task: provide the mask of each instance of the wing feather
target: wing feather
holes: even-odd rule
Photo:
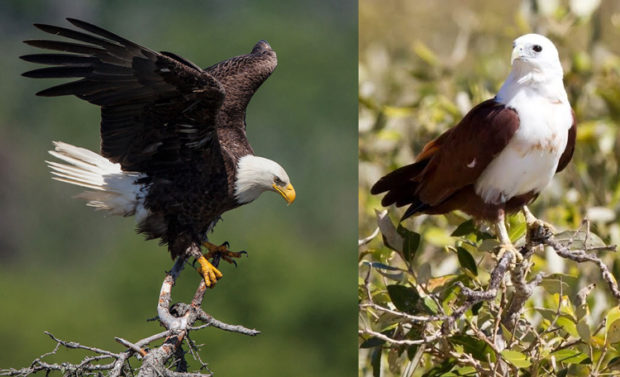
[[[572,111],[573,122],[571,127],[568,132],[568,138],[566,147],[563,153],[560,158],[556,172],[556,173],[564,170],[572,158],[574,151],[576,139],[577,127],[576,119],[574,111]]]
[[[432,206],[437,205],[448,198],[461,188],[475,183],[482,173],[493,159],[505,148],[519,127],[519,117],[515,110],[508,107],[491,99],[483,102],[471,110],[443,139],[440,148],[436,151],[419,178],[421,182],[416,192],[421,201]]]
[[[388,191],[382,201],[383,206],[394,204],[398,206],[410,205],[403,218],[410,216],[419,211],[432,211],[434,207],[439,207],[463,189],[473,185],[488,165],[507,145],[519,126],[519,118],[515,111],[491,99],[480,104],[471,110],[458,124],[427,144],[417,158],[415,163],[398,169],[381,178],[371,189],[372,195]]]
[[[222,85],[226,92],[226,97],[222,105],[222,113],[227,115],[231,124],[245,128],[245,110],[255,92],[270,75],[275,69],[277,65],[277,57],[275,52],[266,41],[262,40],[257,43],[249,54],[234,57],[214,65],[204,70],[214,76]]]
[[[61,84],[36,93],[42,96],[74,95],[102,107],[101,134],[102,138],[101,153],[113,162],[119,162],[123,169],[146,172],[160,170],[160,157],[165,159],[164,165],[168,168],[172,167],[171,161],[184,162],[193,156],[193,149],[203,146],[205,140],[211,140],[216,127],[216,117],[224,99],[225,89],[215,77],[176,55],[158,53],[94,25],[75,19],[68,19],[78,30],[38,23],[34,26],[45,32],[63,37],[70,41],[32,40],[24,42],[38,48],[65,52],[59,53],[26,55],[21,59],[35,63],[53,65],[24,73],[25,77],[42,78],[79,78],[79,80]],[[197,132],[181,132],[189,123]]]

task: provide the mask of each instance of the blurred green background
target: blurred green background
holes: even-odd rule
[[[20,55],[37,52],[20,41],[49,37],[30,25],[37,22],[69,26],[64,17],[80,18],[96,24],[150,48],[175,52],[205,67],[229,57],[247,53],[260,38],[268,41],[278,54],[279,66],[254,97],[247,111],[248,135],[257,154],[279,161],[288,172],[297,191],[297,201],[288,208],[278,196],[267,194],[251,205],[226,214],[210,239],[217,244],[229,240],[232,250],[247,250],[250,256],[241,260],[238,267],[223,265],[224,278],[206,296],[203,308],[219,320],[262,330],[262,335],[252,338],[208,328],[191,335],[196,342],[204,345],[201,354],[212,370],[223,376],[335,376],[352,375],[357,368],[355,343],[356,315],[355,281],[356,193],[357,53],[357,1],[131,1],[12,0],[0,2],[0,94],[0,270],[0,368],[23,367],[39,355],[52,349],[54,343],[41,333],[46,330],[61,338],[115,351],[123,350],[113,339],[115,335],[133,341],[162,330],[157,323],[144,321],[156,315],[157,296],[165,271],[173,265],[165,248],[134,233],[133,218],[104,217],[71,197],[81,190],[51,180],[44,162],[53,139],[98,150],[99,108],[72,97],[38,98],[33,94],[54,82],[22,78],[19,74],[36,66],[19,60]],[[200,276],[186,268],[173,292],[173,301],[190,300]],[[79,353],[63,353],[49,360],[77,361]]]

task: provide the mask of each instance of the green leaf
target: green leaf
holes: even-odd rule
[[[447,360],[446,360],[440,365],[434,367],[422,376],[423,377],[437,377],[444,376],[457,365],[455,360],[453,359],[449,359]]]
[[[424,262],[424,263],[418,266],[417,269],[417,283],[422,286],[426,285],[432,277],[432,275],[430,263],[426,262]]]
[[[577,331],[582,340],[586,343],[590,343],[591,333],[590,328],[585,319],[586,318],[583,318],[577,322]]]
[[[564,315],[560,315],[557,319],[556,324],[566,331],[570,335],[575,337],[579,337],[579,332],[578,334],[576,323],[571,319]]]
[[[566,293],[570,291],[570,285],[575,286],[577,283],[577,277],[569,275],[557,273],[556,274],[552,274],[543,278],[541,284],[544,288],[548,292],[552,294],[559,294],[566,295]]]
[[[612,344],[620,341],[620,323],[617,321],[620,321],[620,306],[617,306],[611,309],[610,309],[606,316],[606,344]]]
[[[398,310],[408,313],[412,314],[416,313],[416,305],[420,300],[420,296],[416,290],[412,288],[406,287],[402,285],[388,285],[387,287],[388,293],[393,303]]]
[[[484,239],[480,244],[478,248],[479,251],[484,252],[482,251],[490,252],[494,250],[495,248],[499,246],[499,242],[495,239]]]
[[[407,348],[407,356],[409,360],[412,360],[414,357],[417,351],[418,351],[419,345],[412,345]]]
[[[484,303],[484,302],[480,301],[482,302],[475,303],[477,304],[472,305],[471,310],[474,315],[478,315],[479,311],[482,307]]]
[[[437,304],[431,297],[427,296],[423,298],[424,307],[427,311],[429,314],[434,315],[438,314],[439,310],[439,306]]]
[[[460,224],[451,234],[452,237],[459,237],[468,235],[476,232],[476,230],[475,223],[473,219],[470,219]]]
[[[589,314],[589,310],[587,302],[587,296],[591,293],[595,286],[595,284],[589,284],[578,291],[576,298],[576,308],[575,313],[578,320],[580,320]]]
[[[620,369],[620,356],[617,356],[610,360],[607,364],[607,368],[612,369]]]
[[[403,244],[402,236],[398,234],[394,225],[388,216],[386,211],[379,211],[375,210],[377,219],[377,223],[381,233],[385,246],[395,251],[400,252]]]
[[[592,232],[588,233],[582,230],[577,232],[573,231],[565,231],[555,234],[554,237],[558,242],[565,244],[573,240],[569,247],[571,249],[581,249],[593,247],[603,247],[607,246],[605,242],[598,236]],[[586,243],[586,235],[587,237],[587,246]]]
[[[506,349],[501,352],[502,357],[507,361],[519,368],[528,368],[531,364],[527,356],[521,352],[507,349]]]
[[[478,272],[477,271],[477,266],[475,261],[473,257],[468,251],[461,247],[457,247],[457,255],[459,262],[462,267],[467,269],[477,276]]]
[[[411,231],[399,224],[397,229],[397,233],[403,238],[403,245],[402,250],[405,258],[407,262],[412,262],[420,243],[420,234]]]
[[[481,340],[477,338],[467,335],[456,335],[449,338],[452,343],[463,346],[464,352],[471,354],[475,358],[480,361],[486,362],[488,360],[487,357],[490,357],[490,360],[494,362],[496,361],[496,356],[492,348],[488,344]]]
[[[455,368],[454,371],[458,373],[457,376],[477,376],[477,372],[475,368],[470,366],[460,366],[462,367]]]
[[[571,364],[578,364],[582,361],[586,359],[588,356],[578,350],[574,349],[567,349],[569,348],[561,350],[551,353],[556,359],[556,361]]]
[[[609,326],[607,331],[606,338],[607,344],[612,344],[620,342],[620,319],[617,319]]]

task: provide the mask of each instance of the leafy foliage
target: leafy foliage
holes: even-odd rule
[[[549,376],[615,375],[620,372],[620,344],[617,337],[618,304],[596,266],[560,258],[551,247],[535,246],[530,266],[523,270],[523,287],[515,286],[519,276],[502,279],[493,293],[490,288],[497,262],[490,252],[498,245],[490,231],[457,212],[444,216],[418,216],[400,225],[376,212],[380,198],[369,196],[369,187],[384,173],[411,162],[424,144],[458,121],[476,103],[493,96],[507,75],[511,40],[529,31],[548,35],[558,46],[565,71],[565,84],[579,123],[577,148],[572,162],[531,207],[538,217],[552,223],[557,230],[555,240],[576,252],[584,249],[597,256],[619,277],[619,260],[603,246],[620,243],[619,213],[620,178],[617,174],[620,143],[615,123],[620,117],[620,52],[613,42],[620,34],[613,18],[620,16],[620,5],[594,2],[590,11],[565,2],[550,6],[550,2],[445,2],[423,6],[404,1],[391,2],[389,8],[368,0],[360,3],[360,169],[359,227],[363,238],[379,225],[381,236],[365,240],[360,247],[360,338],[361,375],[446,376],[482,375]],[[521,213],[509,218],[509,236],[519,247],[526,244],[526,223]],[[531,292],[516,315],[516,324],[503,320],[518,292],[525,292],[530,287]],[[496,293],[476,302],[470,294]],[[593,233],[581,225],[585,217],[591,220]],[[401,210],[389,210],[388,215],[397,218]],[[445,320],[459,313],[453,322]],[[470,302],[462,314],[457,312]]]

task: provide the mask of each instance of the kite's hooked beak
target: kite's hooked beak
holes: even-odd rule
[[[293,203],[296,197],[296,193],[293,187],[290,183],[284,188],[283,188],[279,186],[274,183],[272,187],[285,199],[288,204],[289,205]]]
[[[519,59],[523,58],[523,47],[520,45],[515,45],[512,51],[511,58],[511,65],[513,65],[515,60],[519,60]]]

